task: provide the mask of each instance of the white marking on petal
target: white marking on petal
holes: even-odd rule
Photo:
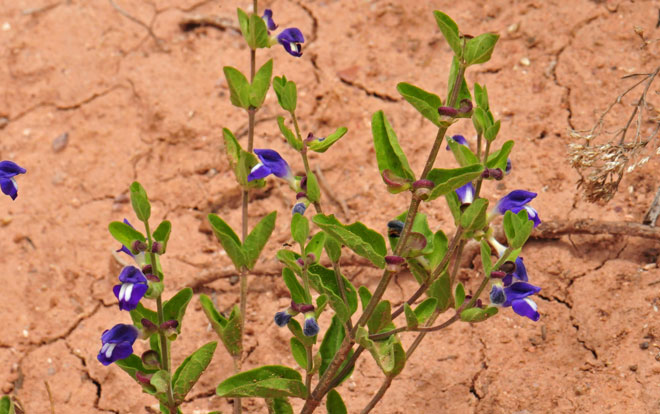
[[[290,47],[293,52],[298,53],[298,48],[296,43],[292,42],[290,42]]]
[[[102,353],[102,354],[106,352],[107,348],[111,345],[108,343],[104,343],[102,347],[100,352]]]
[[[125,292],[124,296],[126,301],[130,301],[134,284],[130,283],[132,284],[126,284],[128,285]]]
[[[531,219],[535,218],[537,215],[537,213],[535,209],[529,206],[524,206],[524,208],[527,212],[528,213],[528,217]]]
[[[474,195],[473,188],[470,186],[469,185],[466,189],[465,198],[464,204],[471,204],[474,200]]]
[[[111,344],[105,344],[109,346],[108,347],[106,350],[105,355],[108,359],[112,357],[112,355],[113,351],[117,344],[113,343]],[[105,345],[104,346],[105,348]]]
[[[16,191],[17,190],[18,190],[17,182],[16,181],[14,177],[10,178],[10,179]]]
[[[261,163],[256,164],[250,171],[251,173],[262,167],[264,165]]]
[[[128,285],[127,283],[123,283],[121,286],[120,291],[118,297],[119,302],[124,301],[126,289],[127,289]]]
[[[537,307],[536,303],[532,300],[528,298],[524,298],[523,300],[536,312],[537,311]]]

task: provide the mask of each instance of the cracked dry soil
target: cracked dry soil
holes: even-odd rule
[[[0,158],[15,160],[29,170],[20,180],[20,196],[14,203],[3,197],[0,212],[0,281],[4,290],[0,320],[0,388],[16,396],[30,413],[50,412],[45,382],[50,384],[57,413],[154,413],[153,403],[117,367],[103,367],[96,361],[101,331],[130,318],[118,310],[111,288],[121,267],[111,253],[117,246],[106,230],[108,222],[132,216],[125,191],[132,180],[140,179],[153,200],[154,219],[168,218],[174,224],[170,248],[163,260],[169,295],[185,285],[212,296],[222,309],[229,309],[238,299],[230,263],[203,222],[206,214],[213,211],[238,227],[240,196],[221,148],[220,128],[228,127],[245,141],[246,116],[230,104],[221,68],[229,64],[247,70],[249,54],[233,24],[235,8],[245,3],[189,0],[115,3],[152,27],[160,45],[142,27],[120,15],[107,1],[16,0],[0,6]],[[371,145],[369,117],[377,110],[385,109],[415,170],[420,170],[435,131],[396,94],[396,82],[407,81],[436,92],[445,91],[450,53],[434,23],[431,12],[439,8],[453,17],[467,34],[494,30],[502,35],[491,62],[467,72],[468,82],[486,83],[496,116],[502,119],[501,138],[516,140],[512,175],[500,183],[488,183],[484,193],[493,201],[517,187],[539,192],[534,204],[544,220],[587,217],[640,222],[659,184],[658,159],[625,177],[618,195],[606,206],[587,205],[575,193],[576,174],[567,163],[568,127],[585,129],[623,88],[620,77],[658,65],[658,43],[643,52],[632,26],[641,26],[649,38],[659,38],[657,1],[513,1],[467,2],[327,0],[305,1],[275,0],[259,4],[274,9],[280,26],[299,26],[307,38],[302,59],[292,59],[278,47],[258,52],[259,63],[273,57],[276,76],[284,73],[298,83],[301,128],[322,137],[342,124],[350,129],[348,135],[321,158],[312,154],[311,163],[326,177],[325,209],[344,220],[359,220],[377,230],[407,206],[406,197],[389,195],[380,183]],[[642,239],[601,235],[530,241],[523,254],[532,280],[543,288],[538,301],[542,319],[535,324],[506,310],[488,324],[458,324],[426,340],[374,412],[381,413],[660,413],[660,325],[658,318],[660,271],[654,266],[660,247]],[[250,225],[274,208],[281,213],[274,235],[250,280],[245,368],[274,363],[296,366],[288,351],[288,333],[273,325],[271,316],[289,302],[274,253],[290,239],[285,218],[294,200],[281,182],[272,181],[253,197]],[[214,387],[231,373],[231,359],[220,350],[183,407],[184,412],[231,411],[230,402],[214,397]],[[380,384],[381,373],[367,356],[340,390],[353,413],[364,407]],[[203,343],[214,340],[195,297],[184,322],[184,334],[174,344],[174,363]],[[295,160],[278,133],[274,118],[281,113],[271,92],[257,118],[256,147],[270,147]],[[379,273],[349,253],[343,260],[344,273],[357,285],[375,286]],[[388,297],[398,304],[416,288],[411,275],[399,275]],[[423,208],[433,226],[451,230],[451,219],[444,205]],[[201,17],[216,18],[217,24],[180,28],[183,19]],[[469,264],[459,274],[468,287],[474,287],[479,268]],[[54,152],[52,141],[67,131],[69,145]],[[246,412],[265,412],[261,401],[246,400]],[[458,123],[450,132],[472,135],[469,124]],[[450,155],[442,152],[436,165],[453,166]],[[303,166],[293,160],[292,167],[299,173]]]

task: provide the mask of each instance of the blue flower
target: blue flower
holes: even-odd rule
[[[121,324],[117,324],[112,329],[104,331],[101,338],[103,344],[97,358],[103,365],[108,365],[118,360],[124,359],[131,355],[133,352],[132,346],[137,338],[138,334],[138,330],[133,325]]]
[[[16,199],[18,187],[14,178],[17,175],[26,173],[26,170],[15,163],[11,161],[0,161],[0,188],[4,194],[8,195],[14,200]]]
[[[451,137],[454,141],[461,145],[468,146],[468,143],[465,137],[461,135],[455,135]],[[446,148],[447,151],[449,151],[451,146],[447,145]]]
[[[287,325],[292,317],[292,316],[288,311],[281,311],[276,313],[274,317],[275,322],[279,327],[283,327]]]
[[[516,258],[516,268],[514,272],[505,276],[502,280],[502,285],[498,284],[494,284],[490,293],[490,299],[492,304],[504,307],[512,307],[515,313],[521,316],[527,317],[534,321],[538,321],[540,317],[537,306],[533,300],[529,297],[539,292],[541,288],[528,283],[528,276],[521,257]]]
[[[521,281],[526,282],[528,281],[528,277],[526,269],[524,265],[522,257],[517,257],[515,261],[516,266],[514,272],[506,275],[501,281],[506,285],[510,285],[514,279]]]
[[[268,149],[255,149],[254,152],[257,155],[261,162],[253,167],[248,177],[248,181],[264,178],[271,174],[286,180],[293,186],[295,181],[291,169],[287,163],[276,151]]]
[[[273,14],[271,9],[265,9],[264,13],[262,16],[262,18],[265,22],[269,31],[271,31],[277,29],[278,25],[276,24],[275,23],[272,17]]]
[[[139,302],[148,290],[148,286],[147,279],[139,269],[133,266],[127,266],[120,272],[119,279],[122,284],[115,285],[113,289],[114,295],[118,298],[120,310],[134,310]]]
[[[304,43],[304,37],[302,33],[299,29],[295,28],[289,28],[282,31],[277,37],[277,41],[282,44],[286,51],[294,57],[298,57],[302,56],[302,52],[301,43]]]
[[[472,183],[470,182],[455,190],[456,193],[462,205],[470,204],[474,201],[475,189]]]
[[[529,218],[534,222],[534,227],[537,227],[541,222],[536,210],[527,204],[538,195],[535,193],[523,190],[514,190],[502,198],[495,207],[495,209],[499,214],[503,214],[507,211],[512,211],[512,213],[517,214],[522,210],[526,210]]]
[[[304,215],[307,207],[304,202],[299,202],[294,205],[292,212],[292,214],[296,214],[297,213],[301,215]]]
[[[305,317],[303,331],[304,335],[309,337],[314,336],[318,334],[320,329],[316,321],[314,312],[305,313]]]
[[[512,168],[512,163],[510,159],[508,158],[507,157],[507,161],[505,169],[505,174],[509,174]]]

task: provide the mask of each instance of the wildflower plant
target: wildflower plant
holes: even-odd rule
[[[276,256],[283,265],[282,280],[289,290],[291,304],[274,315],[274,324],[291,331],[290,349],[299,369],[278,365],[263,366],[239,373],[221,382],[215,390],[220,397],[236,398],[264,397],[270,413],[292,413],[290,398],[304,399],[303,414],[313,413],[325,398],[329,414],[349,412],[337,388],[352,372],[359,357],[368,350],[384,374],[382,386],[361,413],[373,410],[427,333],[442,330],[456,322],[473,323],[486,321],[504,308],[511,307],[515,313],[535,321],[541,316],[531,297],[541,290],[530,282],[520,254],[533,228],[540,223],[539,213],[529,204],[537,194],[517,189],[489,208],[489,200],[480,194],[489,181],[505,180],[512,168],[509,157],[514,145],[513,140],[496,145],[500,127],[490,108],[486,86],[476,84],[470,89],[464,77],[467,68],[489,61],[499,36],[490,32],[473,37],[460,32],[456,23],[447,15],[436,10],[435,21],[453,51],[446,99],[408,83],[398,83],[397,90],[421,115],[437,127],[437,133],[421,174],[414,173],[383,110],[373,114],[371,125],[377,164],[384,184],[393,197],[409,198],[407,209],[395,213],[387,225],[388,244],[381,233],[359,222],[341,223],[333,214],[324,214],[318,179],[309,167],[308,151],[323,153],[348,132],[343,126],[324,138],[317,138],[312,131],[303,139],[297,116],[297,84],[283,75],[272,78],[272,86],[284,115],[277,118],[278,128],[291,148],[299,153],[305,174],[295,178],[287,161],[271,148],[254,149],[259,161],[252,154],[253,118],[264,99],[272,68],[270,60],[249,81],[234,68],[225,67],[233,105],[246,109],[249,117],[248,151],[244,151],[228,129],[223,130],[230,161],[245,194],[271,176],[286,180],[296,200],[290,217],[291,237],[296,245],[279,250]],[[273,226],[261,224],[276,213],[271,213],[246,237],[245,222],[243,243],[225,222],[213,215],[209,216],[216,235],[242,276],[251,269]],[[349,249],[384,271],[374,292],[363,286],[355,287],[344,274],[340,264],[344,249]],[[249,16],[239,9],[239,24],[251,50],[253,69],[255,49],[275,43],[267,40],[268,31],[276,27],[270,10],[260,20],[256,12]],[[467,242],[479,243],[483,270],[476,286],[469,289],[457,280],[457,271]],[[383,298],[393,277],[408,268],[420,286],[400,307]],[[443,197],[450,208],[455,228],[451,239],[440,229],[432,230],[421,209]],[[286,29],[274,38],[293,56],[299,56],[304,38],[299,29]],[[220,316],[206,297],[201,298],[204,309],[222,339],[233,322]],[[477,135],[473,143],[461,135],[448,136],[447,131],[460,119],[471,119]],[[434,168],[439,150],[445,146],[455,157],[458,167]],[[416,334],[416,340],[405,350],[399,335]],[[495,222],[500,217],[506,241],[495,238]],[[331,315],[329,324],[318,323],[323,312]],[[442,323],[435,320],[449,312]],[[315,214],[306,213],[313,204]]]

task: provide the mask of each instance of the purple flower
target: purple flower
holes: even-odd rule
[[[461,145],[469,146],[468,145],[468,143],[465,137],[461,135],[455,135],[451,137],[454,141]],[[447,152],[448,151],[451,149],[449,145],[447,145],[446,148]]]
[[[305,317],[303,331],[304,336],[314,336],[318,334],[320,329],[315,319],[314,312],[305,313]]]
[[[527,211],[528,216],[534,223],[534,227],[537,227],[541,222],[536,210],[527,204],[538,195],[535,193],[523,190],[514,190],[502,198],[495,207],[495,209],[499,214],[503,214],[507,211],[512,211],[512,213],[517,214],[523,209]]]
[[[279,26],[275,24],[275,23],[272,17],[273,14],[271,9],[265,9],[264,13],[262,16],[262,18],[265,22],[269,31],[273,31],[274,30]]]
[[[515,270],[511,273],[507,274],[501,281],[506,285],[510,285],[514,279],[521,281],[526,282],[528,281],[528,277],[526,269],[524,265],[522,256],[515,259],[515,266],[516,264]]]
[[[515,313],[521,316],[527,317],[534,321],[539,321],[540,315],[537,310],[537,306],[529,296],[536,294],[542,289],[529,283],[528,282],[528,276],[521,257],[516,258],[516,268],[514,272],[505,276],[502,280],[502,285],[498,284],[494,284],[490,293],[490,299],[492,304],[504,307],[512,307]]]
[[[455,190],[462,205],[470,204],[474,201],[475,189],[471,182],[470,182]]]
[[[508,158],[507,157],[507,161],[505,169],[505,174],[509,174],[512,168],[512,163],[510,159]]]
[[[295,204],[292,210],[292,214],[296,214],[297,213],[301,215],[304,215],[307,207],[305,203],[304,202],[300,202]]]
[[[108,365],[118,360],[124,359],[131,355],[133,352],[132,346],[138,335],[138,330],[133,325],[121,324],[117,324],[112,329],[104,331],[101,338],[103,344],[97,358],[103,365]]]
[[[26,170],[15,163],[11,161],[0,161],[0,188],[4,194],[8,195],[14,200],[16,199],[18,187],[16,182],[14,178],[17,175],[26,173]]]
[[[267,176],[271,174],[286,180],[291,184],[295,181],[291,169],[287,163],[276,151],[268,149],[255,149],[254,152],[257,155],[261,162],[253,167],[248,177],[248,181],[265,178]]]
[[[275,322],[279,327],[283,327],[287,325],[292,317],[292,315],[288,310],[286,311],[281,311],[276,313],[274,317]]]
[[[133,266],[127,266],[120,272],[119,279],[122,284],[115,285],[113,289],[114,295],[118,298],[120,310],[134,310],[139,302],[148,290],[148,286],[147,279],[139,269]]]
[[[144,268],[146,264],[146,256],[144,251],[140,252],[136,254],[133,254],[130,249],[123,245],[115,252],[123,252],[133,258],[140,268]],[[123,222],[132,228],[134,228],[130,222],[125,218],[124,218]]]
[[[304,37],[302,33],[299,29],[295,28],[287,28],[280,33],[277,37],[277,41],[282,44],[286,51],[294,57],[298,57],[302,56],[301,43],[304,43]]]

